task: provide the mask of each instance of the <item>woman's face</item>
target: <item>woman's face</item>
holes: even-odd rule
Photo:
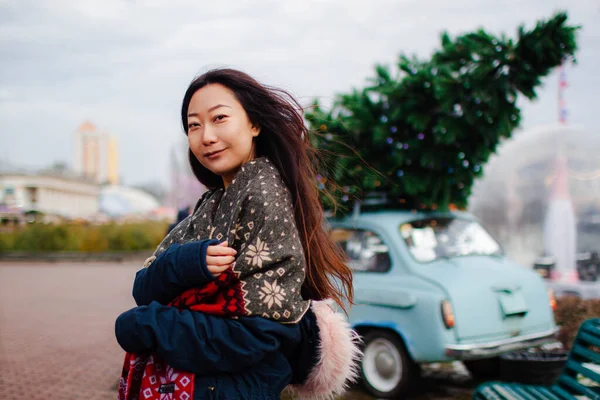
[[[195,92],[191,99],[188,109],[188,136],[189,146],[195,156],[204,167],[223,178],[225,187],[227,187],[241,166],[255,157],[254,138],[259,135],[260,129],[252,125],[244,109],[231,90],[220,84],[209,84]]]

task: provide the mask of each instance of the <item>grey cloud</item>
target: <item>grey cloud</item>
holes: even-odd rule
[[[363,84],[376,63],[393,64],[400,51],[426,57],[438,46],[440,30],[455,34],[480,27],[513,36],[520,22],[532,23],[560,8],[568,9],[573,22],[584,24],[581,40],[580,65],[568,71],[570,85],[567,94],[572,120],[594,127],[593,97],[600,85],[596,71],[599,64],[598,41],[600,30],[596,22],[600,12],[594,0],[508,0],[408,1],[376,0],[368,4],[360,0],[296,1],[236,1],[216,4],[194,0],[161,1],[87,0],[78,2],[51,0],[16,0],[0,2],[0,127],[0,147],[11,147],[10,160],[16,163],[42,165],[57,159],[70,159],[70,135],[82,121],[89,118],[101,127],[118,135],[121,143],[122,169],[128,183],[168,177],[168,148],[182,138],[178,115],[181,96],[192,77],[212,66],[231,66],[243,69],[265,82],[286,88],[307,103],[317,96],[329,102],[335,93]],[[523,103],[526,126],[555,120],[556,100],[556,78],[554,74],[548,78],[537,103]]]

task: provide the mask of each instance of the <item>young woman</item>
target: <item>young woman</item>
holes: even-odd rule
[[[326,395],[342,391],[346,380],[355,373],[353,361],[358,355],[356,339],[339,314],[321,300],[333,301],[343,308],[352,301],[352,276],[336,247],[323,229],[323,217],[312,166],[310,136],[303,122],[298,103],[284,92],[262,85],[243,72],[227,69],[209,71],[193,81],[185,94],[182,107],[182,121],[189,143],[189,159],[196,177],[210,189],[197,204],[193,213],[170,232],[136,276],[133,295],[139,306],[119,316],[116,325],[117,341],[131,355],[126,359],[120,393],[120,398],[169,398],[268,399],[278,399],[282,390],[290,383],[301,384],[295,388],[304,395]]]

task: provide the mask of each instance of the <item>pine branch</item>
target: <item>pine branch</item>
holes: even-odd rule
[[[392,207],[431,209],[466,208],[474,180],[482,175],[484,166],[501,141],[510,137],[522,118],[515,102],[520,94],[532,99],[542,79],[565,60],[573,57],[577,49],[575,34],[578,28],[567,24],[567,14],[560,13],[546,21],[539,21],[530,32],[520,26],[516,40],[492,35],[480,29],[452,39],[446,32],[441,35],[441,48],[427,61],[400,54],[395,70],[381,65],[375,67],[375,75],[365,88],[338,95],[331,111],[325,113],[316,101],[313,111],[306,114],[311,129],[323,133],[312,140],[326,155],[318,185],[324,191],[329,191],[341,206],[341,213],[349,211],[353,198],[362,199],[374,192],[385,192],[392,201]],[[334,204],[323,196],[326,207]]]

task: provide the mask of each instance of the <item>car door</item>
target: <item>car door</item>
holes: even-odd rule
[[[400,286],[404,276],[401,266],[396,265],[389,246],[384,235],[368,227],[355,226],[351,227],[345,226],[334,226],[331,232],[332,239],[341,246],[347,257],[347,263],[354,273],[355,306],[351,314],[355,316],[361,312],[363,305],[405,308],[411,307],[416,301],[415,296],[408,290]]]

